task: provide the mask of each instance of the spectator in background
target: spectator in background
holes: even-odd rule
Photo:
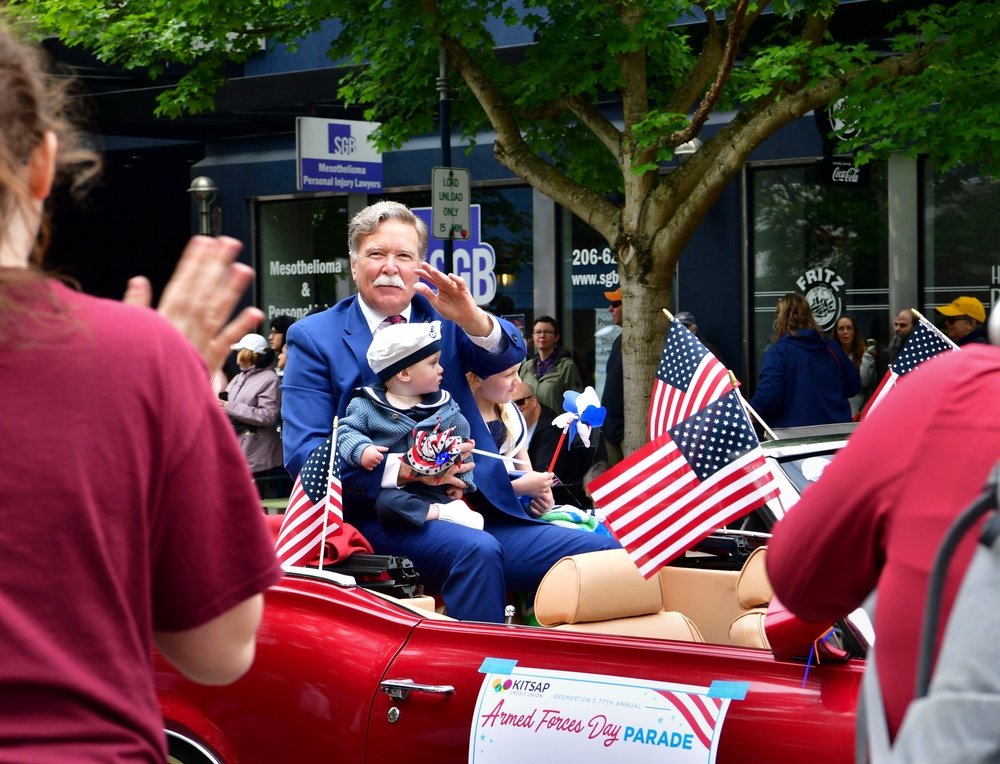
[[[287,358],[287,345],[283,344],[277,356],[275,370],[279,377],[283,376]]]
[[[872,391],[875,378],[875,341],[863,342],[857,322],[852,315],[846,314],[838,319],[834,328],[837,341],[841,348],[858,370],[861,384],[861,389],[858,394],[850,398],[852,417],[856,419],[866,403]]]
[[[699,333],[698,327],[695,318],[692,313],[686,311],[682,311],[676,314],[675,318],[683,324],[689,329],[715,357],[725,367],[726,363],[717,349],[712,343]]]
[[[852,421],[849,399],[860,391],[859,372],[837,343],[825,338],[816,324],[807,301],[798,293],[788,293],[778,301],[774,326],[773,344],[765,353],[757,389],[750,404],[771,427],[789,427]]]
[[[911,309],[900,310],[894,320],[894,333],[889,345],[888,352],[890,363],[894,362],[899,353],[915,327],[916,319]]]
[[[0,506],[5,512],[0,534],[8,561],[0,570],[2,637],[0,641],[0,745],[5,759],[48,763],[163,762],[168,754],[152,677],[153,646],[186,677],[202,684],[227,684],[247,672],[252,662],[265,589],[281,577],[272,542],[231,429],[213,399],[205,363],[179,329],[216,365],[215,333],[248,283],[246,271],[232,264],[240,245],[234,239],[198,237],[190,242],[160,304],[170,303],[173,327],[149,308],[86,296],[45,275],[42,261],[51,231],[44,205],[58,176],[77,188],[96,175],[98,157],[82,147],[68,117],[67,79],[47,76],[41,50],[19,42],[0,25],[0,384],[6,404],[0,435],[7,447],[0,476]],[[129,281],[129,303],[141,303],[149,294],[148,279]]]
[[[579,369],[568,352],[558,346],[560,335],[557,321],[550,316],[541,316],[534,321],[532,336],[535,355],[524,361],[520,369],[520,377],[531,385],[536,392],[540,401],[558,414],[563,412],[563,393],[569,390],[582,392],[583,384]]]
[[[584,474],[583,481],[584,493],[590,504],[602,521],[605,519],[600,509],[595,503],[591,492],[588,487],[590,483],[610,469],[613,465],[609,462],[605,460],[596,461]]]
[[[238,352],[237,362],[241,370],[228,385],[226,399],[220,399],[220,404],[232,422],[240,441],[240,445],[252,473],[258,484],[262,497],[274,493],[266,488],[267,479],[287,477],[282,466],[282,447],[277,428],[281,402],[280,380],[272,367],[274,355],[264,337],[258,334],[247,334],[231,348]]]
[[[278,315],[272,320],[268,337],[269,347],[277,354],[285,344],[288,328],[296,321],[293,317],[286,315]]]
[[[622,352],[622,333],[615,338],[607,361],[604,388],[601,401],[607,413],[606,418],[601,430],[609,463],[614,466],[624,458],[623,450],[624,428],[624,398]],[[603,294],[610,304],[608,309],[616,326],[623,327],[622,292],[620,288]]]
[[[962,296],[957,298],[949,305],[936,308],[937,311],[945,316],[945,334],[960,347],[974,343],[985,344],[987,341],[982,328],[986,320],[985,309],[982,302],[973,297]]]

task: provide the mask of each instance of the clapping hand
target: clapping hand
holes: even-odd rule
[[[248,306],[230,321],[232,312],[254,277],[252,267],[234,261],[243,246],[238,240],[227,237],[194,236],[189,242],[160,300],[157,311],[177,328],[195,347],[205,360],[211,376],[220,371],[232,345],[244,335],[253,331],[264,318],[263,311]],[[131,278],[123,299],[126,303],[149,307],[152,301],[151,284],[143,275]]]

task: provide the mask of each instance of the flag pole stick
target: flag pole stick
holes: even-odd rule
[[[740,384],[734,374],[731,370],[727,370],[729,375],[732,387],[736,392],[741,403],[750,416],[751,416],[760,424],[762,428],[768,435],[770,439],[777,440],[778,438],[763,419],[744,398],[740,390]]]
[[[496,459],[500,459],[503,460],[508,459],[514,463],[526,465],[530,467],[531,465],[530,461],[504,456],[499,454],[478,449],[472,447],[471,451],[472,453],[481,455]]]
[[[661,309],[668,319],[668,321],[672,321],[673,320],[673,316],[668,310],[664,308],[665,309]]]
[[[751,412],[753,415],[770,436],[772,440],[779,440],[775,434],[760,417],[745,399],[740,390],[740,384],[731,370],[729,370],[730,379],[739,401],[746,411]],[[782,498],[781,483],[775,470],[772,462],[768,461],[767,463],[772,475],[772,478],[778,487],[778,493],[776,497],[783,514],[787,514],[787,508]]]
[[[324,509],[323,524],[323,529],[320,541],[319,570],[323,570],[325,547],[328,525],[328,514],[330,510],[330,494],[333,478],[335,459],[337,458],[336,435],[339,419],[336,415],[333,420],[331,442],[331,451],[328,469],[326,492],[326,500]]]
[[[552,473],[562,447],[565,441],[569,427],[567,426],[562,432],[556,448],[553,454],[550,464],[548,465],[547,472]]]

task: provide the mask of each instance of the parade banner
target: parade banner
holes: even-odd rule
[[[531,762],[555,762],[576,761],[590,764],[649,763],[712,764],[716,759],[719,738],[731,700],[745,697],[748,683],[718,682],[706,687],[593,674],[516,667],[490,666],[487,660],[471,733],[469,764],[507,764],[513,751],[523,752],[518,757]]]

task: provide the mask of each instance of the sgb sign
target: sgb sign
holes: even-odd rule
[[[495,298],[497,281],[494,271],[496,263],[495,249],[488,243],[481,241],[481,206],[473,203],[470,207],[470,221],[467,240],[454,243],[453,255],[454,273],[462,277],[468,286],[476,303],[480,305],[488,305]],[[432,208],[413,208],[414,214],[421,218],[428,227],[430,234],[427,259],[432,265],[440,270],[444,270],[444,246],[442,240],[435,238],[432,228]]]

